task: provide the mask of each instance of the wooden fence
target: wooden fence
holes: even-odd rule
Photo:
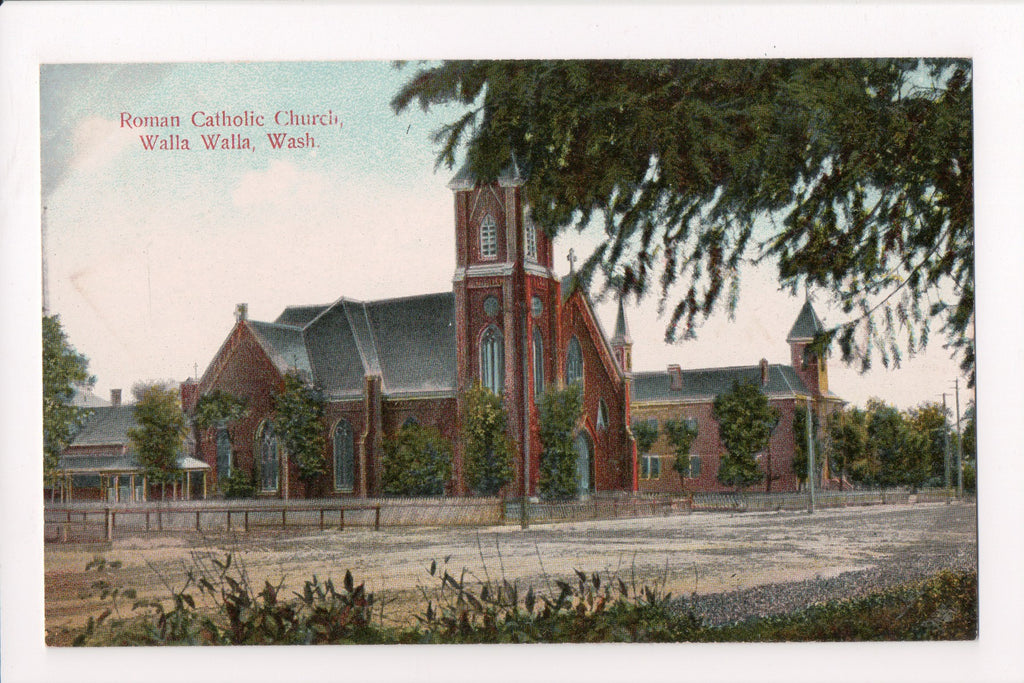
[[[521,502],[513,498],[374,498],[366,499],[200,501],[109,505],[98,501],[45,506],[45,538],[49,541],[109,541],[116,537],[157,532],[239,532],[296,528],[341,530],[354,526],[372,528],[414,526],[479,526],[521,523]],[[688,497],[641,494],[596,495],[583,500],[560,502],[528,502],[528,523],[538,523],[638,517],[707,511],[757,512],[807,509],[809,496],[805,493],[695,493]],[[918,491],[915,495],[897,490],[817,491],[814,505],[821,508],[867,505],[951,501],[954,494],[944,489]]]

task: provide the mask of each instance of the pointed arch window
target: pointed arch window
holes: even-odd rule
[[[524,220],[526,253],[526,257],[533,261],[538,261],[537,234],[536,227],[527,210],[524,214]]]
[[[342,418],[335,427],[333,437],[334,463],[334,482],[335,490],[342,491],[352,491],[354,487],[354,432],[350,423]]]
[[[480,383],[498,396],[502,392],[504,384],[504,370],[503,341],[501,333],[497,327],[492,325],[485,330],[481,338],[480,349]]]
[[[533,368],[534,398],[536,402],[544,392],[544,361],[543,338],[539,328],[534,328],[533,337]]]
[[[608,425],[608,407],[603,398],[599,400],[597,413],[596,424],[598,429],[606,429]]]
[[[497,226],[495,220],[491,215],[486,215],[482,221],[480,227],[480,253],[482,258],[492,259],[497,257]]]
[[[570,340],[567,348],[566,365],[566,383],[570,385],[574,383],[583,383],[583,360],[581,347],[577,337],[573,336]]]
[[[260,469],[260,482],[261,490],[265,492],[277,492],[279,485],[279,463],[280,451],[277,437],[274,431],[273,426],[269,421],[265,421],[261,424],[257,439]]]
[[[232,456],[231,441],[226,427],[221,427],[217,429],[216,438],[217,476],[222,479],[230,477],[232,466]]]

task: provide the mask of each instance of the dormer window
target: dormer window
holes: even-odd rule
[[[531,260],[536,262],[538,258],[537,239],[537,234],[536,227],[532,220],[528,212],[525,212],[525,235],[526,257]]]
[[[491,215],[487,215],[481,223],[480,230],[480,253],[482,258],[489,259],[497,258],[497,234],[496,223],[494,219]]]

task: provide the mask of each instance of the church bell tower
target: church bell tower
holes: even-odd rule
[[[535,495],[539,468],[539,442],[536,423],[536,401],[546,385],[556,381],[560,285],[552,270],[551,240],[533,225],[524,197],[525,172],[514,162],[493,180],[480,180],[465,166],[448,185],[454,194],[456,265],[453,280],[457,334],[458,387],[464,391],[477,382],[501,396],[506,410],[510,435],[519,448],[516,465],[517,481],[508,487],[509,495]]]

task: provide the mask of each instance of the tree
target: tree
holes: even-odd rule
[[[463,416],[461,429],[465,458],[465,475],[469,488],[479,494],[493,496],[513,478],[512,457],[514,449],[507,435],[506,415],[500,398],[477,382],[463,397]]]
[[[794,440],[794,454],[791,464],[792,470],[797,479],[800,486],[806,483],[807,479],[809,462],[809,455],[807,447],[807,415],[808,409],[803,405],[797,404],[794,410],[793,430]],[[820,427],[820,422],[817,413],[812,410],[812,430],[815,453],[820,456],[822,452],[818,436]],[[817,464],[816,470],[820,470],[820,459]]]
[[[58,316],[42,316],[42,357],[44,485],[54,486],[57,480],[60,455],[73,439],[75,434],[90,414],[89,410],[71,405],[76,385],[91,386],[96,380],[88,374],[88,359],[77,351],[69,342]]]
[[[137,384],[133,389],[135,404],[133,409],[136,426],[127,431],[130,441],[149,483],[159,483],[163,494],[163,486],[178,474],[178,459],[183,451],[183,442],[186,432],[186,424],[177,387],[170,383],[155,383]]]
[[[664,426],[667,437],[673,448],[675,456],[673,467],[680,477],[687,477],[692,476],[690,469],[690,448],[698,433],[696,420],[684,420],[667,420]]]
[[[391,101],[396,113],[412,106],[458,105],[456,118],[436,132],[437,163],[452,167],[463,143],[468,165],[478,178],[494,178],[514,160],[530,173],[526,191],[533,218],[549,235],[599,222],[606,238],[577,272],[586,281],[599,272],[607,288],[638,295],[657,287],[662,305],[671,309],[666,339],[690,336],[725,295],[730,312],[737,303],[741,267],[748,258],[775,263],[781,283],[795,290],[801,282],[825,289],[849,318],[816,340],[819,352],[836,340],[846,363],[858,358],[866,370],[876,355],[887,367],[928,344],[933,319],[939,321],[964,369],[974,376],[974,321],[972,65],[965,59],[817,60],[728,60],[452,61],[418,68]]]
[[[772,430],[779,420],[779,411],[770,405],[768,399],[755,384],[734,382],[731,391],[717,396],[713,404],[713,415],[718,422],[720,439],[726,451],[720,462],[717,477],[719,482],[727,486],[735,486],[737,490],[763,480],[764,476],[755,459],[755,454],[767,448]]]
[[[573,442],[576,428],[583,411],[582,389],[577,382],[563,389],[550,388],[542,395],[538,407],[538,417],[541,441],[543,446],[540,459],[539,491],[545,500],[566,500],[578,496],[578,485],[576,469],[577,455]]]
[[[290,459],[297,464],[299,478],[305,482],[307,497],[311,494],[311,485],[326,472],[326,461],[324,455],[326,444],[322,422],[325,401],[318,390],[307,384],[299,374],[290,371],[284,378],[284,390],[274,398],[275,412],[273,422],[276,433],[280,436]]]
[[[951,423],[948,408],[944,409],[942,403],[932,402],[926,402],[908,412],[907,419],[908,426],[917,433],[927,437],[929,448],[927,455],[927,477],[934,485],[945,486],[946,450],[951,443],[955,448],[955,434],[951,437]]]
[[[382,482],[384,493],[390,495],[419,496],[436,496],[445,493],[445,485],[451,477],[452,447],[436,428],[423,426],[417,423],[409,423],[400,428],[396,434],[383,440],[384,457]]]
[[[878,483],[884,486],[908,485],[917,488],[927,479],[928,467],[928,454],[931,449],[929,437],[914,430],[908,423],[904,415],[894,407],[872,398],[868,403],[868,442],[878,463]]]
[[[831,469],[838,474],[841,480],[849,474],[853,481],[861,481],[868,472],[866,461],[868,461],[866,415],[862,410],[855,408],[838,411],[830,416],[829,427],[831,446]]]
[[[195,429],[200,432],[213,428],[223,429],[229,449],[233,452],[234,448],[231,425],[245,417],[248,412],[248,404],[246,399],[221,390],[217,389],[199,397],[192,411],[192,419]],[[255,471],[244,472],[240,469],[232,469],[228,475],[218,479],[218,484],[226,498],[247,498],[256,495],[257,487]],[[218,439],[218,477],[224,474],[219,471],[221,454]]]

